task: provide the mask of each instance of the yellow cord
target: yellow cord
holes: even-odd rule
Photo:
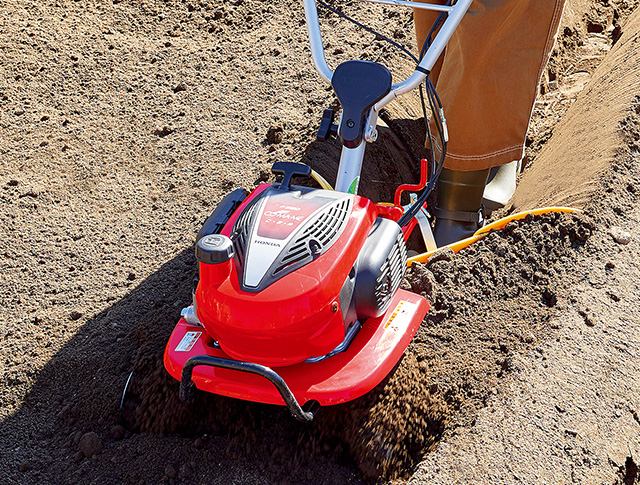
[[[323,189],[328,190],[334,190],[332,186],[328,183],[326,179],[312,169],[311,172],[311,176]]]
[[[476,242],[491,232],[489,231],[502,229],[511,221],[524,219],[528,214],[539,215],[554,212],[582,212],[578,209],[567,207],[544,207],[521,212],[516,214],[513,214],[498,220],[481,228],[469,238],[417,255],[408,259],[407,266],[411,266],[412,263],[417,262],[426,263],[431,256],[436,252],[445,248],[449,248],[456,252]]]

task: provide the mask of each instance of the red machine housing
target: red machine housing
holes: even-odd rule
[[[391,371],[400,359],[416,332],[430,307],[427,301],[419,295],[399,289],[386,313],[378,318],[366,320],[354,340],[346,351],[316,363],[304,363],[277,368],[278,374],[284,379],[301,406],[314,400],[322,406],[342,403],[361,397],[381,382]],[[204,366],[198,366],[193,369],[192,379],[198,389],[208,392],[249,401],[280,405],[286,404],[277,389],[268,381],[262,377],[238,371]],[[229,358],[223,351],[214,347],[214,342],[200,326],[192,325],[181,319],[175,328],[165,349],[164,360],[165,367],[174,378],[181,380],[182,369],[191,357],[202,355]],[[185,339],[189,342],[187,351],[176,350]]]
[[[190,359],[203,355],[235,362],[258,364],[274,368],[287,385],[300,406],[312,400],[322,405],[335,404],[360,397],[381,382],[400,359],[430,306],[422,296],[397,289],[407,260],[402,232],[395,222],[386,221],[396,229],[404,259],[398,264],[399,250],[394,246],[393,257],[384,262],[386,272],[361,277],[362,268],[370,264],[362,257],[381,250],[371,237],[382,225],[376,205],[359,196],[312,189],[277,190],[264,184],[255,189],[233,213],[219,233],[234,241],[233,258],[212,264],[199,262],[200,277],[195,294],[196,322],[180,319],[165,349],[164,364],[171,375],[184,383],[183,369]],[[190,376],[196,387],[209,392],[252,401],[290,405],[274,385],[261,376],[227,368],[198,365]],[[257,276],[247,274],[257,266],[263,268]],[[340,224],[329,221],[327,214],[333,214]],[[308,227],[321,227],[317,235]],[[305,244],[295,246],[298,235]],[[370,289],[361,297],[363,286]],[[267,247],[264,252],[258,247],[258,243]]]
[[[321,256],[291,273],[275,281],[264,289],[255,293],[242,290],[238,264],[231,265],[229,276],[219,283],[218,265],[200,263],[200,282],[196,290],[197,315],[210,336],[219,342],[222,349],[232,358],[274,367],[286,366],[301,362],[310,357],[325,355],[345,339],[345,326],[352,322],[344,322],[339,299],[340,291],[348,274],[355,262],[377,216],[376,206],[368,200],[358,196],[347,196],[353,199],[352,207],[344,229],[335,243]],[[233,217],[221,233],[230,236],[235,221]],[[247,205],[258,195],[252,194],[247,201]],[[239,207],[239,214],[245,208]]]

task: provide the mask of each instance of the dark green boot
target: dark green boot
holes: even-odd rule
[[[466,172],[443,169],[438,180],[438,190],[437,201],[434,213],[436,220],[434,228],[434,237],[438,248],[471,236],[482,226],[483,220],[481,208],[485,187],[490,169]]]

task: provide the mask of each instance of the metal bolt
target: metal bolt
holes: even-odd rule
[[[318,255],[322,252],[322,248],[319,242],[315,240],[310,240],[309,245],[310,249],[313,255]]]
[[[338,311],[339,307],[338,302],[333,302],[331,306],[331,311],[334,313]]]
[[[349,128],[353,128],[355,126],[355,122],[354,121],[350,119],[350,120],[346,121],[348,122],[346,123]]]
[[[365,136],[365,141],[371,143],[376,141],[378,137],[378,133],[377,129],[373,126],[369,126],[366,131]]]

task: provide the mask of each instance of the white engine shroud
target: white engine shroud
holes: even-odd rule
[[[253,292],[260,291],[278,279],[318,257],[331,247],[343,231],[353,204],[354,195],[331,191],[299,187],[288,189],[271,188],[253,204],[245,209],[234,226],[232,233],[241,283],[243,290]]]

